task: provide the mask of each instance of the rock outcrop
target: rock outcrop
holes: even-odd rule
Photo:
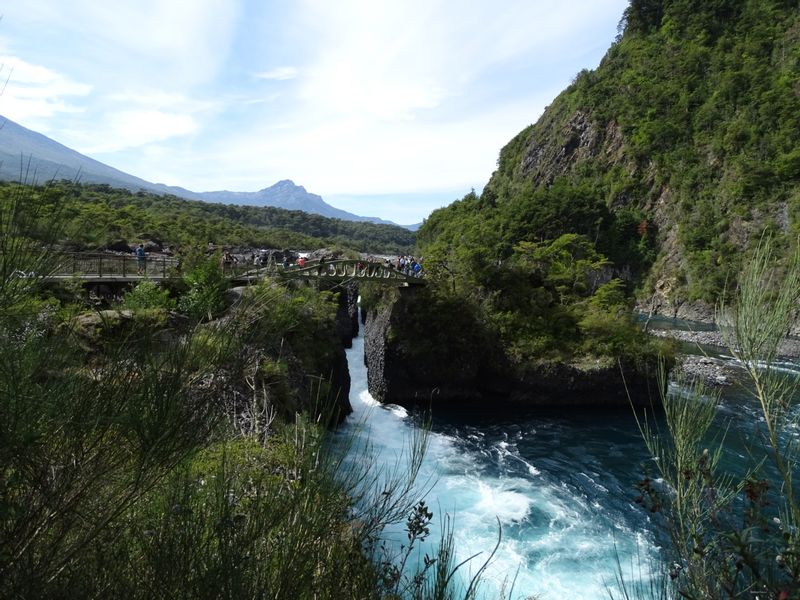
[[[353,338],[357,336],[359,331],[359,325],[358,288],[356,284],[352,282],[340,290],[336,319],[337,332],[344,348],[351,348]]]
[[[365,339],[365,361],[368,372],[368,387],[372,396],[382,402],[409,405],[427,405],[444,401],[479,401],[483,396],[482,388],[495,377],[486,369],[488,356],[484,356],[485,347],[476,346],[467,351],[458,344],[449,344],[446,338],[441,336],[418,338],[418,344],[414,343],[413,336],[418,333],[413,307],[416,303],[414,299],[406,300],[407,294],[414,294],[413,290],[403,292],[398,301],[390,305],[367,311],[364,333]],[[408,334],[407,326],[412,326],[410,339],[403,340],[404,334]]]
[[[598,407],[658,404],[660,396],[657,384],[657,365],[604,363],[573,365],[554,361],[522,367],[512,365],[497,342],[489,338],[478,321],[464,311],[457,313],[447,305],[425,306],[432,298],[416,290],[403,290],[394,302],[370,309],[367,313],[365,328],[365,361],[368,371],[368,385],[371,396],[382,402],[426,407],[444,403],[465,404],[487,404],[496,410],[530,407],[552,407],[567,406]]]

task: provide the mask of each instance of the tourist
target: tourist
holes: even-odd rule
[[[136,249],[135,253],[137,261],[137,272],[139,275],[146,274],[146,252],[142,242]]]

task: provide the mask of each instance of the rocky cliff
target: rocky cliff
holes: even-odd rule
[[[369,393],[380,402],[412,406],[430,407],[444,403],[450,404],[490,406],[492,410],[512,409],[516,407],[609,406],[629,407],[630,403],[647,406],[659,403],[655,364],[586,364],[576,365],[554,362],[543,362],[523,368],[513,365],[497,342],[475,316],[418,289],[401,291],[394,300],[380,304],[367,311],[365,329],[365,360],[368,370]]]
[[[359,327],[358,286],[352,282],[339,290],[336,319],[337,332],[344,348],[351,348],[353,338],[357,336],[359,332]]]
[[[619,265],[629,262],[641,309],[679,317],[708,319],[719,292],[734,280],[743,258],[765,230],[790,244],[796,234],[800,204],[800,19],[796,3],[779,0],[632,0],[620,24],[624,29],[596,70],[579,72],[572,85],[556,98],[536,123],[526,128],[501,151],[497,168],[480,199],[496,207],[519,204],[526,195],[559,186],[581,191],[567,202],[594,195],[611,213],[597,216],[595,230],[571,229],[597,241],[599,249]],[[625,228],[653,241],[653,252],[636,257],[633,246],[622,248],[612,238]],[[521,239],[544,239],[552,233],[530,226]]]

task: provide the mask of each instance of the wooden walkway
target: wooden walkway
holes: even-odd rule
[[[292,265],[285,267],[280,264],[272,262],[263,267],[239,264],[224,268],[224,273],[232,283],[245,283],[254,282],[269,276],[296,279],[327,281],[333,283],[346,283],[350,281],[371,281],[380,284],[401,287],[426,284],[423,278],[406,274],[381,264],[362,260],[336,260],[310,264],[303,267]],[[178,259],[160,256],[146,258],[142,267],[133,255],[85,254],[64,255],[54,272],[42,278],[51,281],[78,281],[91,284],[112,283],[134,283],[147,279],[156,281],[181,279],[182,275]],[[35,277],[36,273],[18,275]]]

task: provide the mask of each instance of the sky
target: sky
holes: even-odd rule
[[[256,191],[288,178],[342,210],[404,223],[418,223],[431,211],[484,186],[495,168],[500,149],[516,134],[534,121],[581,69],[595,68],[614,40],[626,0],[27,0],[0,4],[0,74],[6,83],[0,98],[0,114],[95,159],[146,180],[201,191]]]

